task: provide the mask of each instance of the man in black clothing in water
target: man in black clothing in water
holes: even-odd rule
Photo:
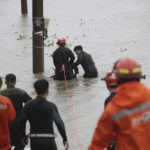
[[[13,74],[7,74],[5,78],[5,83],[7,86],[7,88],[1,91],[0,92],[1,95],[8,97],[11,101],[15,109],[16,113],[16,119],[13,121],[9,123],[9,127],[10,137],[11,145],[16,147],[13,149],[15,150],[22,150],[24,149],[24,145],[22,145],[21,141],[21,137],[19,127],[19,121],[21,113],[23,108],[23,104],[31,100],[31,97],[23,90],[19,88],[17,88],[15,87],[16,83],[16,76]]]
[[[25,105],[25,106],[22,113],[21,122],[20,120],[21,129],[22,141],[24,141],[24,137],[26,137],[25,128],[27,119],[28,121],[29,119],[30,127],[30,135],[29,135],[31,142],[31,150],[57,150],[56,144],[55,141],[55,136],[53,127],[53,123],[54,121],[63,139],[63,143],[65,147],[65,150],[66,150],[70,147],[69,146],[67,139],[65,128],[64,124],[58,112],[58,110],[55,104],[46,100],[47,95],[48,97],[49,89],[49,85],[48,81],[44,79],[40,79],[34,83],[34,87],[37,94],[37,97]]]
[[[82,46],[80,45],[76,46],[75,46],[74,50],[78,57],[76,62],[74,63],[74,67],[76,67],[80,64],[81,64],[83,68],[85,73],[84,73],[83,77],[88,78],[94,78],[98,76],[98,74],[97,69],[93,60],[90,54],[89,54],[84,51],[83,50]]]
[[[66,44],[66,39],[62,38],[63,39],[58,39],[57,44],[59,46],[54,52],[52,55],[53,57],[53,62],[55,66],[55,74],[54,79],[57,80],[64,80],[64,73],[62,69],[63,64],[65,68],[66,77],[68,81],[69,80],[73,79],[74,76],[73,71],[73,64],[75,57],[73,53],[70,49],[65,46]]]

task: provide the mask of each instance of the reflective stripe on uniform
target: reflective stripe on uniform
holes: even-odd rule
[[[139,106],[132,109],[125,109],[119,112],[112,116],[112,120],[116,120],[115,121],[121,118],[134,113],[144,110],[150,108],[150,102],[145,102],[147,103],[144,103],[140,105]]]
[[[55,138],[56,136],[56,134],[29,134],[28,136],[31,138],[37,137],[38,139],[38,137],[40,138],[44,137],[42,138]]]
[[[0,109],[7,109],[7,105],[0,105]]]
[[[142,70],[139,68],[135,68],[131,71],[134,73],[138,73]]]
[[[119,73],[124,74],[129,74],[129,70],[127,69],[120,68],[118,71]]]

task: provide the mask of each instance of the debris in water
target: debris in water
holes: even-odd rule
[[[84,25],[85,23],[86,22],[82,20],[84,19],[80,19],[81,23],[80,21],[80,26]]]
[[[48,28],[50,20],[50,18],[44,18],[45,23],[45,27]]]
[[[21,40],[25,39],[25,35],[20,34],[18,38],[17,39],[17,40]]]
[[[67,47],[71,47],[72,46],[71,42],[70,44],[66,44]]]
[[[56,34],[54,34],[50,36],[53,38],[57,38]]]
[[[43,45],[47,47],[54,46],[54,41],[49,41],[48,39],[47,43],[43,43],[45,44]]]
[[[122,52],[128,51],[127,50],[127,48],[122,49],[121,47],[120,50]]]

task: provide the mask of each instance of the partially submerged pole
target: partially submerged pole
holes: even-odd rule
[[[28,12],[27,4],[27,0],[21,0],[21,11],[23,15],[26,15]]]
[[[43,8],[43,0],[35,0],[31,1],[34,3],[32,4],[33,10],[33,73],[40,73],[44,72],[44,39],[43,35],[44,27]]]

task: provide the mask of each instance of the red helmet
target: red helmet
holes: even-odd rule
[[[118,80],[119,79],[126,79],[135,78],[140,79],[141,77],[141,68],[139,64],[134,60],[129,58],[125,58],[121,59],[117,62],[115,63],[114,70],[115,74]]]
[[[117,86],[117,80],[115,74],[113,72],[109,72],[108,74],[107,72],[105,79],[107,86]]]
[[[57,42],[58,45],[60,45],[64,43],[65,44],[66,43],[66,39],[64,38],[60,39],[58,39]]]

